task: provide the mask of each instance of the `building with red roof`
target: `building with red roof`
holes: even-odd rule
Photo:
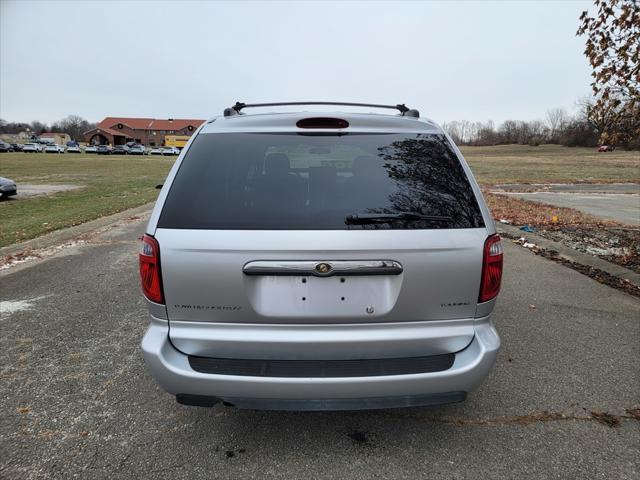
[[[195,119],[165,119],[110,117],[105,117],[95,128],[84,133],[85,141],[90,144],[124,145],[128,142],[135,142],[147,146],[163,146],[166,135],[177,136],[191,136],[194,132],[205,120]]]

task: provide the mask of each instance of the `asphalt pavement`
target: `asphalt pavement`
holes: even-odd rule
[[[507,241],[504,286],[493,318],[504,343],[495,369],[485,383],[463,403],[439,407],[357,412],[294,413],[242,411],[220,405],[209,409],[182,406],[158,387],[145,369],[139,345],[147,324],[146,311],[139,294],[136,253],[143,222],[139,219],[64,250],[46,260],[23,264],[0,273],[0,478],[193,478],[363,478],[458,478],[599,478],[634,479],[640,476],[640,422],[629,412],[640,407],[640,300],[596,282],[575,271],[539,257]]]

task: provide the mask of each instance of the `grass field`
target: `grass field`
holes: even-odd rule
[[[50,195],[0,202],[0,246],[36,237],[48,232],[81,223],[153,201],[157,195],[156,185],[162,183],[176,157],[101,156],[78,154],[42,154],[2,153],[0,157],[0,176],[9,177],[19,183],[38,184],[77,184],[84,188]],[[615,182],[640,182],[640,152],[595,153],[594,149],[572,148],[550,145],[535,147],[509,145],[492,147],[464,147],[463,151],[480,184],[511,183]]]
[[[105,156],[78,154],[36,154],[16,152],[0,154],[0,176],[7,177],[17,182],[19,189],[21,183],[36,184],[80,184],[83,188],[51,195],[0,202],[0,246],[35,237],[51,231],[81,223],[153,201],[157,195],[156,185],[162,183],[176,157],[144,156]]]
[[[593,148],[570,148],[557,145],[543,145],[536,147],[513,145],[503,145],[487,147],[465,147],[461,149],[480,184],[513,183],[597,183],[640,182],[640,151],[618,151],[598,154]]]

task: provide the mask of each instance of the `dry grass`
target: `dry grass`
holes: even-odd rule
[[[487,147],[465,147],[461,149],[479,183],[487,185],[506,183],[609,183],[640,182],[640,151],[618,151],[600,154],[591,148],[572,148],[555,145],[543,145],[536,147],[516,145],[503,145]]]
[[[66,154],[58,155],[16,152],[0,154],[0,176],[11,178],[19,184],[77,184],[84,188],[48,195],[0,202],[0,246],[6,245],[36,237],[51,231],[75,225],[141,205],[154,200],[158,193],[154,186],[162,183],[176,157],[138,156],[103,156],[79,154]]]

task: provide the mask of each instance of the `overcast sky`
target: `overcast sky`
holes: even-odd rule
[[[55,121],[69,114],[78,114],[93,122],[108,116],[210,118],[237,100],[248,102],[324,100],[406,104],[439,122],[461,119],[475,120],[542,119],[549,108],[564,107],[571,111],[577,98],[589,93],[590,71],[583,52],[584,39],[575,37],[580,12],[590,7],[591,1],[342,2],[288,2],[58,1],[0,0],[0,117],[9,121]]]

